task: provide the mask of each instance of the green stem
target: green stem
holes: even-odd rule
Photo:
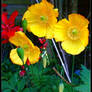
[[[73,82],[73,76],[74,68],[75,60],[75,56],[73,56],[72,65],[72,78],[71,78]]]
[[[53,59],[57,61],[56,59],[54,50],[52,46],[54,45],[52,44],[51,40],[48,40],[51,51],[53,54]]]
[[[11,48],[14,49],[14,46],[10,43]]]
[[[57,0],[55,0],[55,3],[57,9]]]

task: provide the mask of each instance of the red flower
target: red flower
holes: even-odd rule
[[[4,4],[3,2],[2,7],[7,7],[7,4]]]
[[[26,71],[24,70],[23,70],[19,72],[20,77],[23,77],[25,75]]]
[[[15,20],[15,19],[18,15],[18,11],[14,11],[9,18],[8,20],[7,15],[9,13],[3,12],[2,15],[2,23],[4,23],[0,26],[2,27],[1,38],[5,40],[2,41],[3,44],[8,42],[9,38],[12,36],[14,36],[15,32],[18,31],[23,31],[23,29],[21,30],[20,26],[15,26],[15,22],[14,24]]]
[[[48,43],[45,43],[43,46],[45,49],[48,45]]]
[[[23,69],[26,67],[22,66],[20,67]]]
[[[48,45],[48,43],[43,44],[40,48],[43,49],[41,48],[46,48]]]
[[[46,39],[42,38],[44,39],[39,38],[40,43],[43,44],[46,42]]]
[[[48,44],[49,43],[45,43],[46,41],[47,40],[43,38],[39,38],[39,40],[42,45],[41,47],[40,45],[41,50],[42,48],[46,48]]]

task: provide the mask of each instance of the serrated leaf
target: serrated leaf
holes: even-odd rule
[[[91,86],[90,81],[90,70],[88,70],[85,66],[81,65],[82,70],[80,71],[80,75],[81,81],[84,83],[82,83],[77,87],[74,88],[80,92],[90,92],[90,84]]]
[[[72,87],[67,84],[65,84],[64,87],[64,91],[62,92],[77,92],[75,91],[74,91]]]

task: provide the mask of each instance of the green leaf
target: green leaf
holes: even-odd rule
[[[23,89],[26,83],[27,82],[23,79],[21,80],[19,80],[17,85],[18,89],[19,92]]]
[[[26,32],[27,26],[27,20],[24,19],[22,22],[22,26],[25,33]]]
[[[6,89],[2,92],[12,92],[11,89]]]
[[[90,70],[88,70],[85,66],[81,65],[82,70],[80,72],[80,76],[82,83],[77,87],[74,88],[80,92],[90,92],[90,84],[91,86],[90,80],[91,82],[90,74]]]
[[[10,86],[11,86],[12,89],[15,89],[16,85],[18,81],[17,77],[17,73],[16,73],[13,75],[12,76],[9,81],[8,81]]]
[[[38,92],[36,88],[30,88],[30,92]]]
[[[24,56],[24,52],[23,48],[17,48],[17,51],[18,55],[21,59],[23,62]]]
[[[2,90],[7,89],[5,88],[10,88],[10,87],[7,81],[2,81],[2,85],[1,86]]]
[[[22,91],[25,92],[30,92],[29,88],[26,88]]]
[[[77,92],[74,90],[72,89],[74,88],[69,85],[65,83],[64,84],[64,91],[62,92]]]

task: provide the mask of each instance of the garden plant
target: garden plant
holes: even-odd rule
[[[4,8],[9,6],[7,4],[2,2],[2,6],[1,23],[1,41],[2,49],[1,56],[2,54],[1,61],[1,88],[2,92],[91,92],[90,87],[91,83],[89,82],[91,81],[90,76],[90,64],[88,67],[86,63],[90,63],[90,56],[87,62],[86,55],[89,55],[90,47],[90,30],[89,26],[90,24],[90,20],[81,14],[77,13],[77,6],[72,8],[72,12],[66,15],[63,14],[63,5],[62,5],[64,0],[30,0],[30,2],[32,1],[35,3],[31,3],[23,13],[22,16],[21,21],[17,19],[19,12],[20,11],[16,10],[12,11],[10,16],[8,12],[4,10]],[[74,1],[75,5],[76,5],[78,0],[71,0],[69,1]],[[64,11],[65,14],[68,11]],[[5,2],[7,1],[2,0]],[[62,11],[59,10],[62,9]],[[59,8],[58,6],[59,3]],[[18,21],[20,22],[15,22]]]

